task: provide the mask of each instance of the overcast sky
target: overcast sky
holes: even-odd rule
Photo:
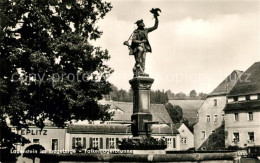
[[[119,88],[130,89],[129,81],[133,76],[132,69],[135,63],[134,57],[128,55],[129,52],[127,47],[122,44],[127,40],[131,34],[136,28],[136,20],[143,19],[146,27],[150,27],[154,25],[154,20],[152,15],[148,10],[159,7],[162,11],[159,18],[159,28],[149,34],[149,38],[153,51],[152,53],[147,53],[146,66],[146,71],[151,77],[155,79],[152,89],[166,90],[170,89],[175,93],[181,92],[188,93],[193,89],[199,92],[209,93],[228,75],[234,70],[240,70],[244,71],[255,62],[260,61],[260,1],[198,1],[192,0],[188,1],[166,0],[155,0],[151,1],[145,0],[112,0],[113,9],[107,15],[98,25],[104,33],[96,43],[109,51],[111,58],[108,63],[115,71],[108,80]]]

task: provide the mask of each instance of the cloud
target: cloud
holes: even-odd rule
[[[191,2],[169,1],[163,1],[157,6],[163,9],[161,14],[159,28],[155,31],[149,34],[150,42],[153,49],[153,53],[147,53],[147,71],[155,80],[152,89],[170,89],[175,92],[184,92],[188,93],[191,89],[196,89],[198,93],[202,91],[207,93],[211,92],[221,81],[235,69],[245,70],[256,61],[259,61],[259,48],[260,42],[259,23],[259,12],[256,3],[234,2],[210,2],[199,1],[196,3]],[[116,70],[109,80],[120,88],[129,89],[130,87],[128,80],[132,78],[132,68],[134,64],[134,57],[128,55],[128,50],[126,46],[123,46],[123,42],[127,40],[130,35],[136,27],[134,23],[137,19],[143,18],[148,27],[154,24],[154,20],[147,10],[159,4],[156,0],[148,4],[146,1],[136,2],[127,1],[127,2],[120,1],[114,4],[114,8],[108,16],[103,20],[99,24],[104,33],[98,43],[103,47],[108,49],[112,59],[107,63]]]

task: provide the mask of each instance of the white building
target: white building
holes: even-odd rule
[[[194,135],[188,128],[184,123],[178,125],[177,123],[176,125],[180,134],[180,150],[186,150],[194,148]]]
[[[232,90],[230,92],[227,97],[228,99],[228,103],[225,109],[226,118],[225,123],[225,128],[228,134],[228,137],[226,141],[226,146],[235,146],[244,147],[249,146],[260,145],[260,86],[260,62],[256,62],[243,73],[243,74]]]
[[[227,101],[227,95],[232,89],[238,80],[242,73],[242,71],[234,71],[214,89],[213,92],[209,94],[207,98],[199,109],[197,119],[198,117],[198,121],[194,126],[194,137],[195,149],[198,150],[212,149],[212,145],[210,142],[210,136],[219,129],[220,129],[223,124],[225,114],[224,113],[224,109],[226,105]]]

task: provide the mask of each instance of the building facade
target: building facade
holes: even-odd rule
[[[260,145],[260,137],[259,139],[260,131],[260,62],[256,62],[256,63],[246,70],[241,77],[234,87],[230,92],[227,97],[228,99],[228,103],[225,109],[226,118],[225,129],[228,134],[226,141],[226,146],[234,146],[245,147],[249,146]]]
[[[178,127],[178,130],[180,134],[180,150],[186,150],[194,148],[194,135],[183,122],[182,125],[181,123]]]
[[[242,73],[241,71],[233,71],[225,80],[218,85],[218,87],[214,89],[212,93],[210,93],[198,111],[197,118],[198,118],[198,122],[194,125],[194,141],[195,149],[198,150],[205,150],[209,148],[207,147],[211,147],[211,144],[209,144],[210,138],[211,135],[220,129],[223,124],[224,126],[224,119],[225,115],[223,111],[226,105],[227,101],[227,95],[235,85]]]
[[[101,149],[99,150],[107,149],[112,150],[119,149],[120,142],[124,139],[132,138],[131,128],[129,125],[119,124],[90,124],[88,125],[70,125],[68,128],[66,147],[68,149],[75,149],[79,147],[83,149]],[[152,135],[155,139],[159,139],[163,138],[166,140],[167,148],[166,150],[172,151],[175,150],[180,150],[180,144],[178,143],[180,139],[179,132],[170,126],[166,125],[152,125]]]
[[[35,144],[39,144],[43,146],[47,152],[51,152],[59,150],[67,150],[65,151],[76,150],[77,148],[86,149],[118,149],[118,146],[123,139],[132,137],[131,128],[129,124],[123,124],[131,121],[131,118],[133,106],[132,103],[112,102],[110,111],[116,112],[115,113],[113,120],[104,122],[99,121],[95,121],[91,122],[89,121],[75,122],[69,125],[64,129],[52,126],[45,126],[42,130],[34,126],[30,126],[28,129],[16,130],[14,126],[12,131],[24,136],[32,142],[25,145],[17,144],[15,148],[19,151],[23,151],[30,145]],[[180,150],[180,135],[176,127],[173,123],[164,105],[155,104],[151,104],[151,112],[153,116],[153,121],[160,123],[152,125],[152,137],[159,139],[163,138],[166,140],[167,148],[166,150],[172,151],[176,150]]]
[[[43,146],[47,152],[54,150],[61,150],[66,149],[66,130],[68,129],[64,128],[64,129],[52,126],[45,126],[44,129],[37,128],[36,126],[31,126],[27,129],[23,129],[19,130],[15,129],[13,126],[12,131],[17,133],[23,136],[27,139],[29,139],[31,143],[29,144],[21,145],[23,144],[16,144],[16,149],[19,151],[23,151],[30,145],[35,144],[39,144]]]

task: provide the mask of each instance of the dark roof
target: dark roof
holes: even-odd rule
[[[77,134],[118,134],[122,134],[131,135],[131,128],[129,125],[115,124],[87,124],[85,125],[69,125],[68,128],[68,133]],[[164,125],[159,124],[161,125],[153,125],[152,128],[152,134],[166,134],[170,135],[177,134],[179,133],[175,126],[174,125],[170,126],[163,124]]]
[[[210,97],[211,96],[226,95],[230,92],[237,82],[241,75],[242,75],[243,71],[235,70],[230,74],[230,75],[226,77],[226,79],[219,84],[208,96]]]
[[[98,134],[106,134],[110,133],[123,134],[131,133],[131,129],[130,127],[126,127],[129,125],[113,124],[86,124],[84,125],[69,125],[68,128],[68,133],[81,133]]]
[[[133,113],[133,103],[127,102],[112,102],[108,104],[112,105],[110,107],[111,110],[115,111],[115,115],[113,116],[113,120],[116,121],[131,121],[131,116]],[[173,123],[164,105],[162,104],[152,104],[150,105],[151,113],[153,116],[153,121],[157,121],[161,123]]]
[[[236,84],[232,90],[230,92],[228,96],[248,95],[251,94],[259,94],[260,92],[260,62],[256,62],[250,67],[246,70],[240,78],[240,79]]]
[[[180,127],[183,123],[175,123],[176,128],[179,129]]]
[[[178,105],[182,108],[183,112],[183,117],[187,118],[189,122],[189,124],[193,124],[197,122],[196,121],[197,112],[202,104],[203,104],[204,100],[169,100],[169,104],[170,103],[173,105]]]
[[[251,101],[239,102],[227,104],[224,110],[225,112],[228,111],[244,110],[247,110],[260,109],[260,100],[256,100],[258,101]]]

